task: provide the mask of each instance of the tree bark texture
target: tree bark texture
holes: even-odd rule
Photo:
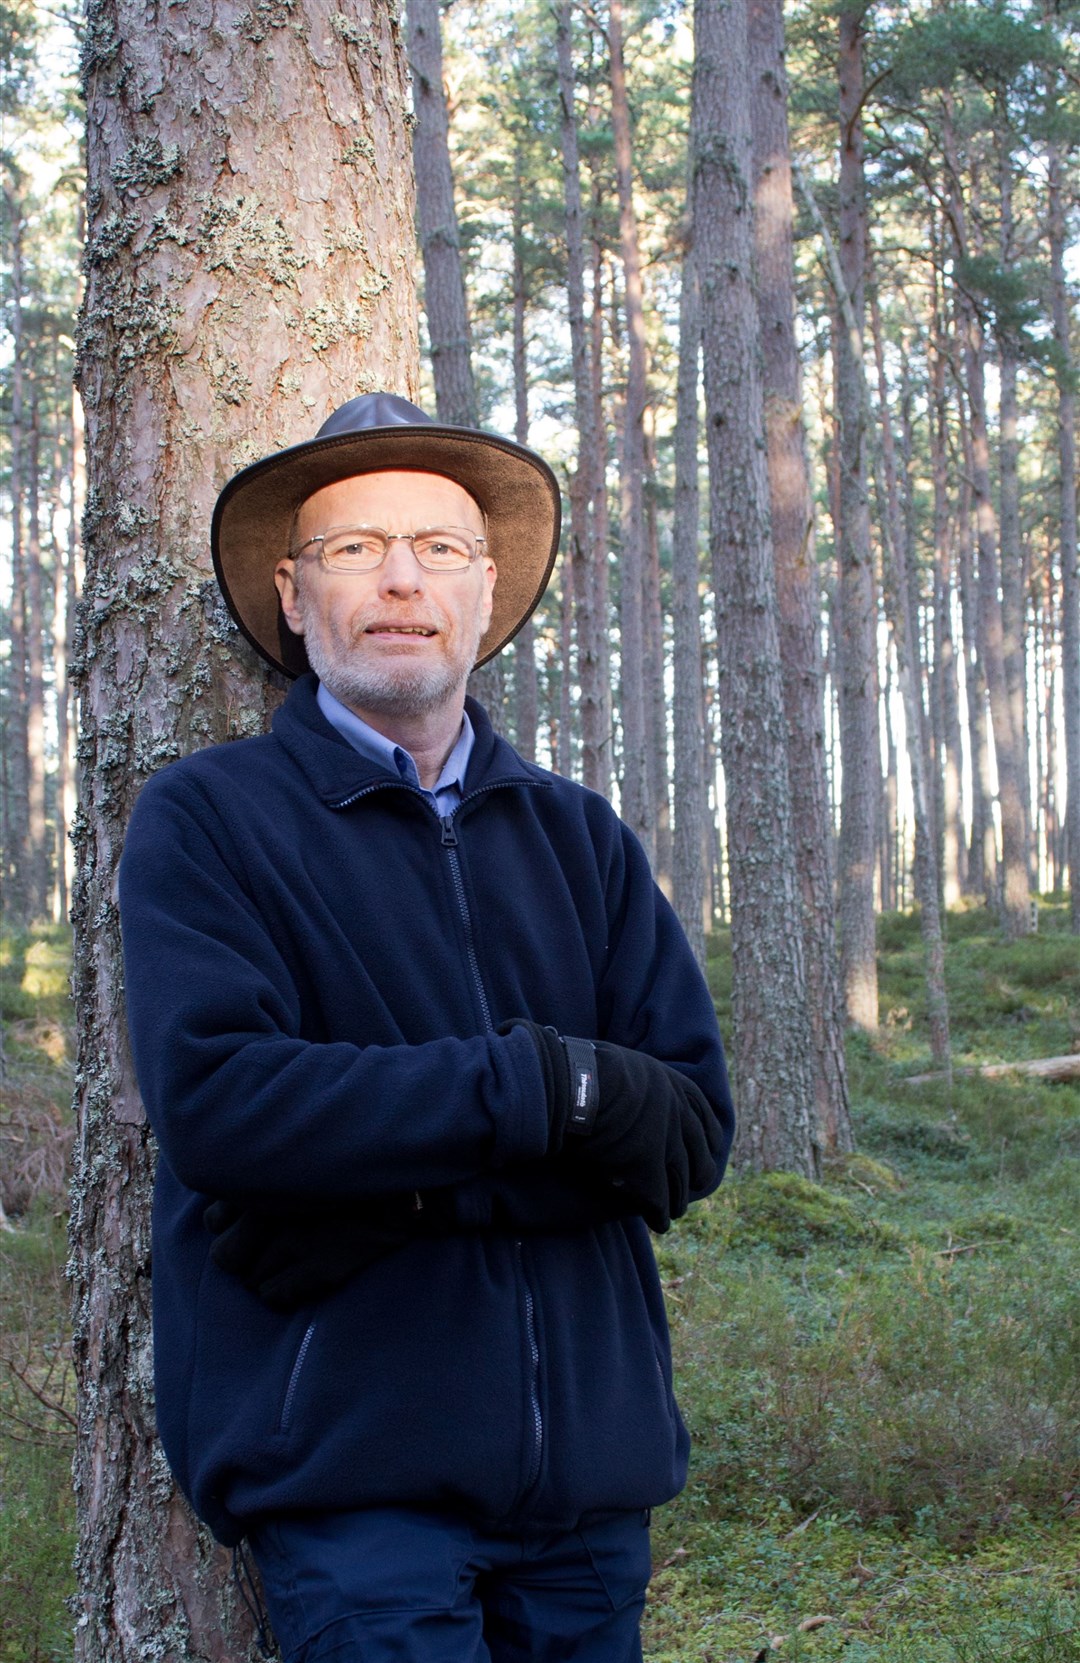
[[[527,446],[529,438],[528,377],[526,315],[528,302],[527,283],[523,256],[524,212],[520,140],[515,155],[513,214],[513,324],[512,348],[515,407],[515,440]],[[513,640],[515,739],[517,747],[528,760],[535,760],[538,722],[538,686],[535,653],[535,630],[531,617],[520,629]]]
[[[1070,308],[1064,268],[1066,226],[1063,202],[1063,159],[1057,146],[1049,147],[1049,230],[1054,338],[1058,353],[1058,390],[1057,411],[1061,501],[1061,526],[1060,530],[1062,671],[1067,779],[1066,842],[1070,876],[1072,932],[1080,935],[1080,569],[1077,530],[1076,398],[1073,381],[1074,369],[1070,340]]]
[[[770,530],[759,324],[753,286],[752,165],[746,0],[696,0],[691,135],[695,252],[701,291],[712,560],[716,596],[722,750],[726,791],[734,979],[734,1061],[742,1127],[739,1159],[752,1169],[777,1168],[813,1176],[818,1168],[811,1039],[804,964],[801,896],[796,869],[779,639],[775,568]]]
[[[26,452],[26,636],[26,716],[28,779],[28,914],[31,919],[44,920],[48,910],[50,862],[46,820],[44,673],[45,629],[41,534],[40,474],[41,422],[38,389],[32,382]]]
[[[619,209],[620,251],[624,277],[624,309],[627,339],[620,484],[621,522],[620,599],[621,710],[623,737],[621,814],[643,843],[651,859],[655,856],[655,820],[648,789],[646,671],[646,534],[644,496],[646,465],[644,418],[647,398],[646,347],[640,250],[633,196],[631,127],[625,75],[621,0],[611,0],[609,16],[609,47],[613,144]]]
[[[672,533],[674,814],[673,839],[673,903],[700,967],[706,967],[705,882],[707,866],[705,753],[706,745],[703,699],[699,485],[699,394],[701,339],[700,298],[691,248],[683,256],[679,322],[679,366],[676,398],[674,516]]]
[[[835,336],[840,448],[840,541],[839,562],[842,796],[839,853],[839,901],[842,975],[848,1020],[860,1028],[873,1031],[879,1023],[873,878],[880,771],[876,687],[876,603],[869,520],[865,378],[863,351],[866,226],[862,119],[862,8],[846,8],[839,13],[839,265],[843,286],[841,326]]]
[[[4,915],[17,924],[26,924],[32,915],[32,881],[30,867],[28,712],[27,687],[26,552],[24,534],[24,478],[26,470],[26,444],[24,404],[23,283],[23,248],[24,214],[21,186],[4,192],[4,207],[8,216],[11,253],[9,280],[9,309],[11,335],[10,482],[12,533],[10,617],[9,699],[2,726],[4,881]]]
[[[600,636],[604,627],[599,594],[600,571],[606,559],[606,546],[599,541],[600,512],[596,492],[603,475],[592,388],[591,355],[585,304],[585,238],[569,0],[562,0],[556,11],[556,47],[567,266],[567,298],[578,458],[570,484],[570,537],[574,579],[576,658],[581,746],[581,776],[585,785],[606,795],[610,792],[611,745],[605,679],[605,657]]]
[[[75,1476],[79,1518],[76,1657],[86,1663],[236,1663],[248,1654],[250,1628],[226,1578],[227,1558],[194,1526],[155,1441],[150,1322],[150,1200],[154,1151],[124,1037],[115,874],[130,805],[147,775],[202,744],[260,731],[277,696],[272,679],[232,627],[210,571],[208,529],[215,493],[238,467],[311,434],[332,408],[361,391],[391,387],[412,397],[417,378],[409,98],[404,56],[390,4],[375,0],[279,5],[273,0],[227,0],[211,17],[178,7],[151,15],[128,0],[90,0],[84,54],[88,128],[87,290],[81,320],[79,374],[88,438],[87,572],[77,645],[81,714],[75,981],[80,1039],[77,1098],[79,1130],[72,1222],[79,1433]]]
[[[938,280],[935,273],[933,284],[932,344],[930,365],[935,607],[934,697],[940,716],[941,742],[937,760],[942,809],[938,836],[943,858],[942,890],[945,907],[956,906],[967,885],[967,850],[964,833],[962,795],[963,757],[959,700],[959,674],[952,615],[954,586],[953,553],[949,509],[948,452],[948,414],[946,392],[946,364]],[[936,223],[932,232],[937,250]]]
[[[803,938],[813,1051],[816,1116],[819,1138],[824,1149],[844,1153],[853,1147],[844,1046],[844,1012],[837,955],[831,822],[825,761],[824,670],[821,642],[821,599],[815,550],[813,513],[802,406],[801,376],[796,342],[793,242],[794,212],[788,124],[783,11],[780,0],[749,0],[748,11],[752,118],[755,267],[760,325],[771,528],[776,571],[779,635],[796,858],[802,901]]]
[[[478,427],[478,409],[471,360],[471,341],[449,146],[449,121],[444,84],[439,0],[407,0],[408,49],[415,116],[413,143],[418,225],[424,275],[424,307],[427,321],[439,421],[467,427]]]

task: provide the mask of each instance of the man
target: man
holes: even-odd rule
[[[240,628],[271,663],[298,677],[268,736],[198,752],[148,782],[133,816],[120,873],[129,1023],[139,1082],[161,1148],[155,1201],[154,1308],[159,1431],[177,1481],[222,1542],[251,1541],[277,1638],[289,1663],[397,1659],[426,1663],[621,1663],[641,1656],[638,1626],[649,1572],[647,1511],[683,1486],[688,1441],[674,1401],[663,1304],[649,1238],[719,1181],[732,1135],[731,1103],[712,1005],[687,945],[634,839],[601,798],[520,759],[465,693],[467,672],[510,640],[544,591],[559,542],[559,492],[549,468],[529,450],[489,435],[437,425],[405,400],[379,393],[350,401],[311,440],[252,465],[225,486],[214,516],[218,579]]]

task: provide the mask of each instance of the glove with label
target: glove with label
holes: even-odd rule
[[[440,1233],[439,1209],[413,1194],[361,1201],[297,1201],[284,1198],[259,1201],[215,1200],[204,1210],[204,1223],[214,1238],[210,1251],[216,1266],[234,1276],[273,1309],[289,1312],[311,1303],[338,1288],[375,1262],[423,1235]]]
[[[639,1200],[641,1215],[653,1230],[663,1232],[687,1210],[692,1194],[709,1190],[716,1181],[716,1158],[722,1145],[719,1125],[705,1095],[685,1075],[648,1054],[606,1042],[569,1038],[524,1019],[515,1019],[498,1030],[525,1027],[535,1043],[544,1074],[551,1130],[549,1152],[589,1165],[613,1183],[625,1187]]]

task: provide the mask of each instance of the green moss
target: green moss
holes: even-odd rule
[[[864,1215],[852,1201],[795,1174],[768,1173],[740,1182],[737,1191],[737,1223],[733,1236],[734,1246],[753,1245],[767,1247],[784,1257],[802,1254],[823,1243],[848,1249],[873,1244],[882,1247],[900,1245],[899,1233]]]

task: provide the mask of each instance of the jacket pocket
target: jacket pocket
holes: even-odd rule
[[[278,1434],[284,1434],[289,1431],[300,1380],[316,1330],[316,1324],[313,1320],[307,1325],[295,1355],[282,1400],[276,1430]]]

